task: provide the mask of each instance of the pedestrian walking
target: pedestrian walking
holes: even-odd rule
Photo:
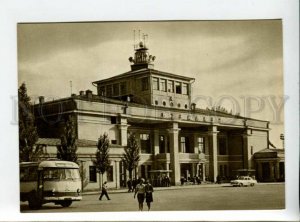
[[[185,185],[184,184],[184,180],[185,181],[184,177],[181,177],[180,182],[181,182],[181,186]]]
[[[102,185],[102,191],[100,196],[99,199],[101,201],[103,196],[105,195],[107,199],[107,200],[111,200],[110,199],[107,192],[107,182],[105,181]]]
[[[143,204],[145,197],[145,185],[143,184],[144,180],[145,179],[141,179],[139,183],[139,184],[136,185],[134,197],[135,198],[137,194],[137,196],[139,208],[140,211],[143,211]]]
[[[137,182],[138,181],[134,178],[132,181],[132,191],[134,192],[136,188]]]
[[[132,186],[132,181],[130,178],[127,182],[128,190],[128,192],[132,192],[133,191]]]
[[[145,186],[146,202],[148,207],[148,211],[150,211],[151,206],[151,202],[153,202],[153,196],[152,194],[154,190],[153,191],[153,187],[150,183],[148,179]]]

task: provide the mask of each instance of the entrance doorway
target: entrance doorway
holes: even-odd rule
[[[188,163],[183,163],[179,165],[181,166],[180,167],[181,177],[183,177],[188,181],[195,175],[192,175],[193,171],[192,170],[192,164]]]

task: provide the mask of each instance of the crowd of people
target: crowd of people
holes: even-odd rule
[[[140,179],[132,179],[134,180],[129,179],[127,182],[128,190],[128,192],[134,192],[134,198],[138,197],[137,198],[139,211],[143,211],[143,206],[144,202],[146,202],[148,209],[149,212],[151,208],[151,204],[153,201],[153,196],[152,194],[154,191],[153,187],[149,180],[146,180],[146,181],[142,178],[138,178]],[[106,196],[107,200],[110,200],[110,198],[107,192],[107,182],[105,181],[102,185],[101,193],[99,199],[101,201],[103,196]]]
[[[201,184],[201,179],[197,176],[193,176],[195,177],[191,177],[185,178],[186,177],[181,177],[180,181],[181,183],[181,185],[183,185],[188,182],[194,184],[199,184],[197,185]]]

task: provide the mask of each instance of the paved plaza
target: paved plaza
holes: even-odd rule
[[[233,187],[228,184],[223,184],[219,185],[195,185],[180,187],[173,187],[170,189],[156,189],[154,193],[154,200],[151,211],[182,211],[217,210],[251,210],[274,209],[284,209],[285,205],[284,196],[284,184],[258,184],[253,187]],[[138,207],[137,200],[133,198],[133,193],[129,193],[120,191],[112,191],[109,193],[111,200],[108,200],[104,197],[102,201],[98,200],[99,194],[95,193],[87,193],[83,196],[83,200],[79,202],[74,202],[69,208],[63,208],[59,205],[55,205],[51,203],[43,205],[41,209],[33,211],[28,208],[27,202],[21,202],[21,212],[44,212],[102,212],[131,211],[137,211]],[[147,208],[145,203],[144,210]]]

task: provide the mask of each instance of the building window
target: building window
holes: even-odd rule
[[[108,96],[108,97],[112,96],[112,85],[107,85],[106,88],[106,96]]]
[[[117,83],[118,84],[113,84],[113,94],[114,96],[118,96],[119,94],[119,90],[120,92],[119,88],[119,84]]]
[[[126,82],[121,82],[120,85],[120,94],[123,95],[127,93],[127,91]]]
[[[113,116],[111,116],[111,124],[116,124],[117,122],[117,117]]]
[[[166,106],[166,102],[164,100],[163,102],[163,106]]]
[[[89,166],[89,181],[92,182],[97,182],[97,176],[96,167],[94,166]]]
[[[113,166],[109,166],[107,170],[107,182],[112,182],[113,180]]]
[[[151,153],[150,140],[150,135],[148,134],[140,134],[141,149],[141,153]]]
[[[188,153],[190,152],[189,147],[189,138],[187,137],[181,137],[180,140],[181,145],[180,143],[181,152],[184,153]]]
[[[117,140],[111,140],[111,144],[117,144]]]
[[[184,107],[185,107],[186,110],[188,107],[188,105],[186,103]]]
[[[253,155],[253,146],[251,146],[251,155]]]
[[[141,79],[142,89],[142,91],[145,91],[149,89],[148,81],[148,77],[145,77]]]
[[[181,94],[182,93],[181,88],[181,83],[180,82],[176,82],[175,85],[176,94]]]
[[[105,86],[101,86],[100,88],[99,86],[99,94],[98,92],[99,95],[104,96],[105,94]]]
[[[198,137],[198,147],[199,153],[205,153],[205,141],[204,137]]]
[[[160,90],[165,92],[166,90],[166,80],[164,79],[160,79]]]
[[[155,105],[158,105],[158,101],[156,99],[155,101]]]
[[[159,90],[159,83],[158,78],[153,77],[153,90]]]
[[[184,83],[182,85],[182,94],[184,95],[188,95],[188,84]]]
[[[219,136],[218,141],[219,155],[227,155],[227,147],[226,138],[224,137],[220,137]]]
[[[168,80],[168,87],[167,85],[168,89],[168,92],[174,93],[174,81],[170,80]]]
[[[177,105],[179,109],[181,106],[181,104],[179,103]]]
[[[170,106],[173,107],[174,106],[173,102],[170,102]]]
[[[159,138],[159,153],[165,153],[165,137],[162,135],[160,135]]]

